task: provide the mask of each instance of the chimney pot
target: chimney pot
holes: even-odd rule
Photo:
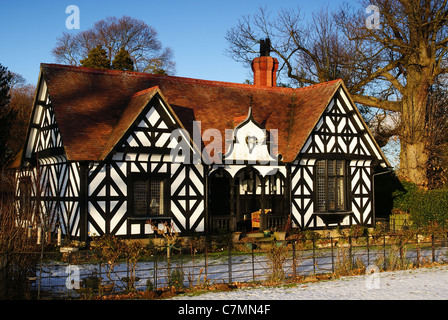
[[[271,87],[276,87],[276,75],[278,68],[279,63],[277,59],[270,56],[270,42],[269,38],[264,40],[260,40],[260,57],[255,58],[252,62],[251,66],[254,73],[254,85],[260,86]]]

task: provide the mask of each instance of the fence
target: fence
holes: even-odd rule
[[[159,250],[152,255],[141,257],[134,271],[124,261],[111,268],[106,261],[95,261],[92,256],[96,253],[92,250],[80,251],[72,254],[46,253],[43,264],[37,268],[35,280],[31,285],[31,290],[38,293],[39,297],[51,296],[53,298],[74,298],[83,297],[87,293],[125,292],[131,288],[138,291],[153,290],[174,286],[178,288],[211,285],[209,284],[277,280],[288,278],[314,276],[324,273],[346,275],[356,268],[359,272],[374,265],[383,270],[405,269],[412,266],[419,267],[428,263],[445,263],[448,252],[446,236],[430,236],[414,235],[405,237],[401,235],[388,235],[390,236],[338,237],[303,239],[283,241],[254,241],[246,237],[240,242],[223,245],[209,244],[198,247],[171,248],[171,256],[168,260],[165,251]]]

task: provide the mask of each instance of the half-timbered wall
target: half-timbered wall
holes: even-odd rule
[[[25,154],[25,158],[34,158],[36,157],[43,158],[47,156],[51,156],[48,152],[62,147],[62,142],[55,118],[49,95],[48,96],[47,87],[45,81],[41,81],[41,82],[35,105],[33,112],[29,135],[28,142]]]
[[[172,130],[177,129],[178,125],[159,96],[153,98],[132,127],[121,140],[114,154],[109,160],[91,165],[88,174],[88,231],[90,236],[108,233],[123,236],[140,236],[149,234],[153,232],[148,222],[150,220],[156,224],[163,222],[173,223],[176,230],[181,231],[204,231],[205,225],[205,176],[203,166],[186,163],[173,159],[170,153],[173,145],[170,136]],[[136,217],[133,213],[132,182],[137,177],[156,177],[167,181],[168,202],[163,215],[157,216]]]
[[[103,163],[98,163],[90,165],[88,173],[88,208],[88,235],[91,236],[107,234],[123,235],[127,234],[126,225],[124,222],[126,218],[127,192],[127,174],[126,163],[122,162],[112,162],[107,164]]]
[[[344,218],[341,225],[362,224],[369,224],[373,223],[372,200],[372,161],[382,161],[381,157],[374,143],[358,113],[349,102],[343,90],[341,88],[330,102],[326,110],[316,125],[300,153],[297,160],[291,166],[292,217],[296,226],[303,227],[322,227],[326,226],[323,220],[315,214],[317,210],[316,205],[317,194],[316,185],[316,161],[322,159],[326,160],[333,159],[344,160],[346,173],[345,190],[346,212],[353,212]]]
[[[73,237],[79,237],[80,233],[79,217],[80,213],[79,201],[80,189],[79,164],[75,163],[61,162],[61,157],[54,158],[50,157],[39,160],[39,165],[31,169],[22,169],[17,175],[18,186],[20,183],[21,179],[28,178],[31,184],[31,191],[30,198],[33,208],[36,204],[40,207],[33,212],[41,216],[41,219],[33,219],[39,224],[43,224],[42,219],[45,219],[46,226],[51,228],[54,232],[59,226],[64,235],[69,235]],[[21,211],[20,205],[21,191],[19,187],[16,189],[17,209]]]
[[[56,121],[45,81],[42,80],[39,86],[32,117],[24,159],[25,167],[17,175],[19,180],[29,176],[32,186],[31,200],[39,199],[39,213],[45,220],[48,226],[54,229],[60,227],[63,234],[76,237],[80,235],[79,216],[80,211],[79,202],[80,188],[79,163],[68,162],[63,151],[63,144]],[[15,194],[20,200],[20,187]]]
[[[315,195],[314,188],[314,169],[315,159],[303,159],[293,163],[291,171],[291,193],[292,197],[291,202],[291,212],[294,224],[300,227],[310,227],[310,224],[315,222],[313,214],[314,212]]]
[[[79,201],[80,188],[79,167],[78,163],[58,162],[50,163],[53,161],[61,161],[54,158],[48,158],[40,160],[41,165],[38,168],[39,175],[42,207],[42,213],[46,216],[51,218],[52,226],[56,227],[60,227],[63,234],[75,237],[79,237],[80,233],[79,216],[80,212]]]
[[[352,160],[349,166],[350,174],[351,204],[352,204],[351,209],[354,213],[356,219],[353,223],[373,224],[373,222],[372,189],[372,184],[371,180],[372,174],[372,169],[370,166],[371,161],[360,161]]]
[[[29,226],[36,227],[40,221],[40,217],[36,213],[36,205],[41,205],[35,202],[37,191],[37,183],[34,182],[37,181],[37,177],[36,170],[32,168],[26,168],[16,172],[16,185],[15,189],[16,203],[16,208],[22,224]]]

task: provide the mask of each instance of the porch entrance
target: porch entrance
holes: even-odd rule
[[[280,228],[286,224],[289,211],[288,198],[286,194],[286,178],[279,172],[264,177],[254,168],[249,166],[239,171],[233,178],[227,171],[222,168],[214,171],[209,177],[209,228],[213,231],[220,230],[241,231],[246,232],[254,230]],[[261,214],[265,211],[265,215]]]
[[[212,173],[209,177],[209,183],[208,187],[209,195],[208,207],[209,215],[209,225],[211,230],[229,230],[233,229],[235,212],[233,197],[234,187],[232,184],[232,179],[229,173],[221,168]]]

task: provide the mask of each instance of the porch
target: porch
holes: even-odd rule
[[[233,176],[224,168],[220,168],[211,173],[209,177],[208,192],[209,196],[208,207],[208,230],[213,231],[221,230],[246,232],[256,230],[279,229],[285,226],[288,219],[289,211],[289,203],[285,176],[278,170],[273,174],[262,176],[256,168],[252,166],[246,166]]]
[[[209,216],[209,230],[214,231],[237,231],[246,232],[259,230],[262,231],[266,229],[272,230],[273,229],[283,229],[286,225],[288,218],[288,216],[281,214],[274,214],[270,212],[264,215],[265,221],[262,221],[263,217],[261,214],[257,216],[247,215],[242,220],[238,220],[236,216],[225,215],[213,216]]]

